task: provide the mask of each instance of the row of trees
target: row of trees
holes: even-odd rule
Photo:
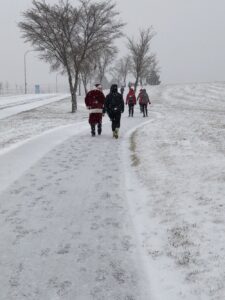
[[[142,85],[144,82],[148,84],[155,85],[160,84],[160,80],[158,62],[156,58],[156,55],[150,52],[151,41],[155,35],[155,33],[152,27],[150,27],[145,30],[140,30],[139,35],[139,40],[132,38],[127,37],[128,55],[124,57],[117,62],[115,66],[112,70],[114,79],[117,83],[121,82],[126,83],[126,79],[128,74],[130,73],[134,76],[135,80],[134,84],[135,92],[139,83]]]
[[[23,34],[23,38],[32,45],[33,49],[39,52],[39,57],[50,64],[52,70],[60,72],[67,75],[69,84],[72,102],[72,112],[77,111],[77,100],[76,95],[79,84],[82,80],[86,93],[88,84],[92,78],[97,78],[100,83],[114,60],[119,50],[115,47],[115,40],[123,36],[122,30],[125,25],[119,18],[119,13],[116,9],[116,4],[111,2],[111,0],[102,0],[102,2],[96,2],[89,0],[79,0],[77,6],[72,5],[69,0],[61,0],[56,4],[52,5],[48,4],[43,0],[33,0],[32,8],[23,13],[23,21],[18,24]],[[155,33],[151,27],[146,30],[140,30],[140,38],[138,41],[128,38],[127,41],[129,51],[129,55],[117,61],[114,67],[110,69],[111,73],[116,81],[125,83],[129,72],[135,76],[135,87],[144,80],[149,83],[153,82],[153,76],[155,83],[157,75],[159,80],[156,56],[150,53],[150,49],[151,41]]]

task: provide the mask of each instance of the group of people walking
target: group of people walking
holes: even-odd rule
[[[140,89],[139,93],[137,98],[136,98],[134,89],[132,88],[130,88],[126,98],[126,104],[128,104],[129,108],[129,117],[133,117],[134,111],[134,106],[135,106],[137,102],[139,102],[140,108],[140,112],[143,113],[143,117],[147,117],[148,115],[148,108],[147,110],[148,104],[151,104],[149,97],[147,93],[146,89]]]
[[[119,135],[119,131],[120,125],[121,115],[124,111],[124,103],[123,96],[124,88],[119,94],[118,87],[115,83],[111,86],[109,94],[105,97],[103,93],[101,84],[96,84],[94,89],[88,92],[85,98],[85,102],[86,106],[89,110],[89,123],[91,127],[91,135],[94,136],[96,135],[96,128],[97,130],[97,134],[101,136],[102,128],[102,117],[107,113],[112,123],[112,127],[113,137],[117,139]],[[138,101],[140,106],[140,110],[143,114],[143,118],[148,116],[148,109],[147,111],[148,104],[151,104],[149,97],[145,89],[140,89],[139,93],[137,98],[136,98],[134,89],[131,86],[128,93],[126,97],[126,105],[128,105],[129,117],[133,117],[134,111],[134,107]]]

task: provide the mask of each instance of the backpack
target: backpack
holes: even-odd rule
[[[141,98],[141,103],[143,104],[147,104],[149,102],[149,98],[146,92],[143,93],[143,91],[140,98]]]
[[[129,95],[128,98],[128,104],[133,104],[134,102],[134,95]]]
[[[117,111],[119,108],[118,94],[112,94],[111,103],[111,110],[113,111]]]
[[[110,97],[107,105],[107,109],[109,113],[112,113],[118,111],[122,112],[121,111],[123,110],[122,105],[122,96],[120,94],[116,93],[112,93],[111,95],[110,93]]]

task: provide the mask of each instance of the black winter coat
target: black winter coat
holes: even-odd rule
[[[121,94],[117,92],[110,92],[106,97],[105,104],[103,109],[103,113],[107,112],[107,113],[109,116],[117,112],[123,113],[124,111],[124,102],[123,98]]]

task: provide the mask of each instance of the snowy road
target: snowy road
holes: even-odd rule
[[[123,158],[123,153],[130,150],[124,148],[125,133],[144,121],[139,115],[133,119],[123,118],[121,133],[124,137],[114,141],[111,136],[110,124],[105,124],[103,136],[91,138],[87,124],[71,137],[54,148],[40,159],[1,194],[0,213],[0,228],[1,240],[0,245],[1,267],[0,280],[1,300],[20,300],[27,299],[31,300],[82,299],[150,299],[150,287],[143,263],[129,211],[125,189],[125,172]],[[25,164],[27,158],[21,157]],[[29,147],[31,153],[32,141]]]

